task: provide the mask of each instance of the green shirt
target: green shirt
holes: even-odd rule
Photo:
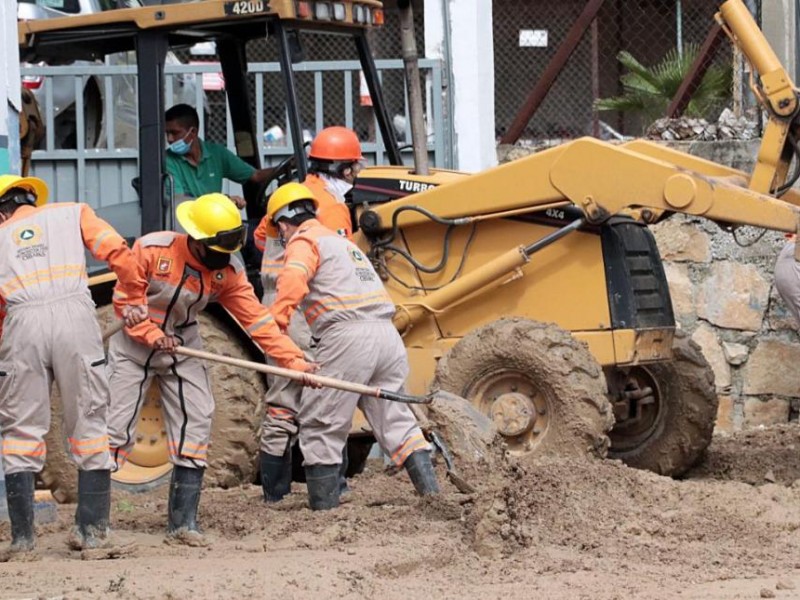
[[[209,193],[221,192],[223,178],[242,184],[248,180],[255,173],[255,168],[238,157],[221,144],[198,140],[201,147],[201,158],[199,163],[195,168],[185,156],[178,155],[168,150],[166,154],[166,171],[174,178],[174,196],[186,195],[196,197]]]

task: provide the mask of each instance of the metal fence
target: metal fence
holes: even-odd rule
[[[670,99],[680,82],[675,72],[685,73],[711,29],[719,3],[714,0],[605,0],[582,36],[554,83],[520,137],[520,143],[536,144],[554,142],[586,135],[607,138],[641,135],[654,119],[665,114]],[[494,0],[493,11],[495,76],[496,134],[499,138],[507,132],[517,114],[587,6],[598,2],[581,0],[546,1]],[[742,91],[742,64],[735,60],[726,39],[712,57],[713,63],[708,76],[728,84],[722,95],[715,96],[704,87],[701,102],[694,102],[686,115],[715,120],[725,106],[735,106],[742,113],[747,110],[747,94]],[[631,61],[638,63],[652,78],[647,84],[655,88],[651,94],[637,94],[631,90]],[[597,100],[621,97],[619,106],[630,103],[625,110],[595,111]],[[749,4],[758,17],[760,1]]]
[[[93,205],[125,235],[138,235],[138,199],[130,183],[137,174],[138,134],[136,108],[135,66],[115,65],[85,65],[61,67],[24,67],[22,76],[43,78],[38,94],[43,106],[47,133],[43,148],[33,153],[32,173],[49,183],[54,199],[65,201],[79,199]],[[310,137],[325,126],[340,123],[356,129],[361,135],[363,152],[370,164],[386,163],[381,139],[372,114],[359,105],[359,81],[360,63],[356,61],[332,62],[305,62],[294,65],[303,123]],[[200,108],[200,137],[226,144],[233,152],[235,143],[223,91],[203,91],[202,77],[217,78],[221,71],[218,63],[167,66],[166,101],[187,101]],[[287,120],[279,63],[250,63],[248,67],[258,140],[265,140],[265,132],[276,125],[288,132]],[[446,137],[448,130],[445,120],[441,61],[420,60],[421,75],[425,80],[429,154],[433,164],[443,167],[452,166],[452,145]],[[399,82],[394,91],[386,90],[391,114],[395,114],[399,138],[411,142],[401,60],[377,60],[376,65],[382,82]],[[54,91],[65,87],[71,93],[74,104],[74,124],[69,120],[66,125],[75,127],[74,148],[58,147],[60,114],[55,110]],[[260,144],[262,165],[273,165],[292,154],[291,135]],[[93,139],[87,132],[87,126],[94,118],[86,92],[90,81],[100,90],[102,116],[98,135]],[[208,126],[219,118],[225,126],[216,132]],[[224,192],[239,193],[239,185],[227,183]],[[411,151],[406,151],[410,165]]]

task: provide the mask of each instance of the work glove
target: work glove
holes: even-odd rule
[[[320,365],[317,363],[307,361],[303,359],[296,359],[290,363],[289,369],[303,372],[305,374],[312,374],[320,370]],[[309,377],[303,377],[300,383],[305,386],[317,389],[323,387],[322,385],[313,380]]]
[[[121,313],[126,327],[134,327],[148,319],[149,315],[148,309],[146,305],[126,305],[122,307]]]
[[[175,349],[181,345],[180,340],[173,336],[165,335],[155,340],[153,344],[153,348],[158,351],[166,352],[166,353],[175,355]]]

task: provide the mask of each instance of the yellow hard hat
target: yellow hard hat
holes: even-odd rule
[[[220,193],[212,193],[201,196],[194,200],[185,201],[178,205],[176,212],[178,221],[190,237],[207,245],[212,249],[220,252],[231,253],[238,251],[244,242],[245,232],[240,213],[232,201],[226,196]]]
[[[13,188],[22,188],[32,193],[36,197],[35,206],[41,206],[45,204],[49,195],[46,183],[41,179],[34,177],[23,177],[8,174],[6,175],[0,175],[0,197]]]
[[[291,217],[299,211],[292,211],[288,208],[292,203],[303,200],[308,200],[312,202],[316,211],[318,207],[318,201],[311,190],[306,186],[302,184],[294,182],[290,182],[279,187],[271,196],[267,205],[267,216],[275,224],[280,218]]]

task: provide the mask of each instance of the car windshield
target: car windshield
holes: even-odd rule
[[[80,2],[77,0],[18,0],[19,3],[24,4],[34,4],[41,7],[55,10],[66,13],[78,13],[81,11]]]

